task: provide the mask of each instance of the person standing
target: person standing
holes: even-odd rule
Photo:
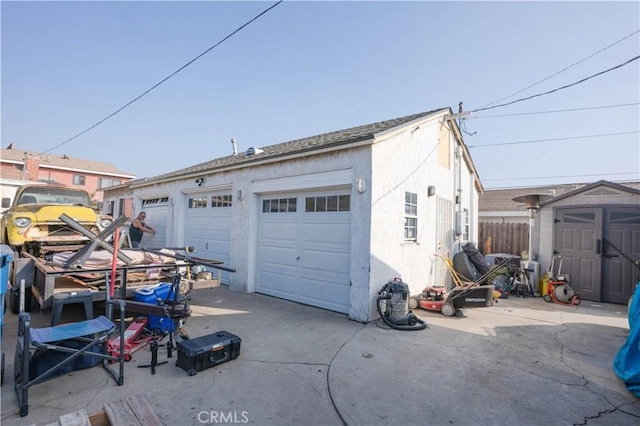
[[[150,233],[155,236],[155,229],[145,223],[146,213],[141,211],[140,213],[132,222],[129,229],[129,234],[132,244],[132,248],[138,248],[140,242],[142,238],[144,232]]]

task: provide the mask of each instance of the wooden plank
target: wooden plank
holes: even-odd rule
[[[59,421],[61,426],[91,426],[87,413],[85,409],[82,409],[77,411],[65,414],[59,417]]]
[[[105,404],[104,407],[106,413],[109,420],[112,425],[143,426],[143,424],[139,422],[136,416],[131,410],[129,405],[125,404],[123,400],[111,402]]]
[[[211,279],[209,280],[202,280],[190,281],[189,284],[189,290],[192,290],[208,288],[216,288],[220,286],[220,281],[217,279]]]
[[[90,424],[93,426],[112,426],[106,413],[104,410],[102,410],[92,414],[89,416]]]
[[[152,406],[146,395],[135,395],[126,399],[127,404],[130,406],[134,414],[138,419],[142,425],[149,426],[164,426],[164,424]]]

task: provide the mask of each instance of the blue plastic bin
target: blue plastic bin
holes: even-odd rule
[[[157,305],[159,305],[161,301],[172,300],[175,296],[172,291],[172,287],[170,283],[161,282],[156,285],[142,288],[135,291],[134,300],[142,302]],[[175,325],[169,317],[158,315],[147,315],[149,322],[149,329],[153,330],[158,329],[164,332],[173,332],[175,328]]]
[[[1,260],[0,277],[0,339],[2,335],[3,318],[5,306],[4,307],[5,299],[4,295],[7,291],[9,277],[9,273],[10,267],[13,261],[14,256],[13,251],[10,246],[4,245],[0,245]]]

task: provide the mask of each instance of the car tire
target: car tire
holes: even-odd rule
[[[481,276],[477,269],[473,264],[467,254],[463,250],[453,256],[453,268],[456,273],[460,275],[463,280],[468,281],[476,282]]]

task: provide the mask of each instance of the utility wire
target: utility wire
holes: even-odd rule
[[[579,64],[604,51],[608,49],[630,37],[640,32],[640,30],[636,30],[636,31],[620,39],[606,47],[598,51],[575,63],[568,66],[557,72],[522,89],[513,93],[510,95],[492,102],[483,106],[483,108],[485,107],[510,98],[520,93],[541,83]]]
[[[570,137],[546,139],[530,140],[511,142],[496,143],[492,144],[480,145],[476,145],[468,146],[468,148],[480,148],[496,146],[515,145],[522,144],[539,143],[552,141],[567,140],[602,137],[607,136],[615,136],[633,134],[640,133],[640,131],[632,131],[628,132],[624,132],[603,134],[593,135],[587,135]]]
[[[544,114],[557,113],[578,111],[599,109],[614,108],[633,106],[640,105],[640,101],[635,103],[631,103],[614,105],[600,106],[586,107],[570,109],[557,110],[553,110],[533,112],[518,113],[497,115],[479,116],[472,116],[467,119],[469,120],[475,119],[494,118],[507,117],[514,116],[531,115]]]
[[[36,156],[44,154],[54,150],[70,142],[93,129],[120,112],[152,91],[199,59],[210,51],[217,47],[253,22],[280,4],[284,0],[279,0],[278,2],[269,7],[259,14],[244,24],[239,27],[231,33],[215,44],[207,49],[203,52],[169,75],[117,110],[83,131],[61,143],[51,148],[36,155]]]
[[[519,102],[546,95],[571,87],[579,84],[596,77],[627,65],[632,62],[636,60],[640,59],[640,55],[639,55],[623,63],[580,80],[576,82],[545,92],[518,99],[507,103],[496,105],[490,107],[478,108],[469,112],[474,113],[480,111],[493,109],[510,105]]]

